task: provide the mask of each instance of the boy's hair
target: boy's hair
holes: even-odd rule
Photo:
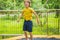
[[[31,5],[31,1],[29,0],[24,0],[24,3],[27,2],[29,3],[29,8]]]

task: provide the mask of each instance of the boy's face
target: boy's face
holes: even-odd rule
[[[29,7],[29,2],[25,1],[24,3],[25,7]]]

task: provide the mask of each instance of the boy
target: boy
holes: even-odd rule
[[[18,23],[20,19],[23,15],[24,19],[24,22],[23,29],[26,39],[27,40],[28,40],[27,34],[27,30],[29,32],[30,36],[30,40],[32,40],[33,36],[32,38],[32,25],[33,27],[32,22],[32,15],[33,13],[36,17],[37,22],[39,25],[39,20],[37,15],[35,11],[31,8],[30,7],[30,1],[26,0],[28,1],[25,0],[24,2],[25,8],[22,12],[21,16],[20,14],[18,21],[17,19]]]

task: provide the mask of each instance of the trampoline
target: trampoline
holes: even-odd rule
[[[33,40],[60,40],[60,39],[54,38],[33,38]],[[16,39],[19,40],[25,40],[25,38],[21,38],[23,39]],[[29,37],[29,39],[30,39],[30,38]]]

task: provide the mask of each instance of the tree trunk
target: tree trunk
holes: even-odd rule
[[[59,16],[60,10],[56,10],[56,14],[55,18],[58,18]],[[56,4],[55,9],[59,9],[59,5],[57,5]]]

